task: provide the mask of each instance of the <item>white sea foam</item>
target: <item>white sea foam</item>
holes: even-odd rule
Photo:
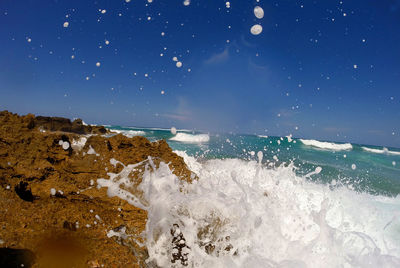
[[[80,151],[85,145],[87,141],[87,137],[81,137],[77,140],[74,139],[71,144],[72,148],[75,150]]]
[[[126,166],[119,174],[109,173],[110,179],[99,179],[98,183],[100,187],[108,187],[108,194],[127,200],[132,204],[147,210],[148,218],[146,225],[145,242],[149,255],[148,262],[163,267],[171,267],[171,256],[179,251],[172,243],[172,238],[181,236],[181,253],[185,255],[189,267],[400,267],[400,214],[398,209],[400,205],[400,197],[393,198],[357,193],[345,187],[337,187],[332,190],[326,185],[313,183],[302,177],[296,176],[292,166],[269,169],[254,161],[247,162],[238,159],[210,160],[202,164],[183,153],[186,162],[196,169],[199,180],[189,184],[183,182],[173,174],[167,164],[161,163],[157,169],[151,159],[139,164]],[[127,190],[133,183],[127,175],[139,165],[146,165],[139,189],[143,192],[140,198]]]
[[[371,153],[383,154],[392,155],[400,155],[400,152],[395,151],[391,151],[384,147],[383,149],[377,149],[366,147],[362,147],[363,150]]]
[[[86,154],[90,155],[94,155],[99,156],[98,152],[97,154],[94,148],[90,145],[89,144],[89,149]]]
[[[305,145],[315,147],[321,149],[337,151],[348,150],[352,150],[353,146],[349,143],[340,144],[338,143],[327,142],[323,142],[315,140],[310,140],[300,139],[301,142]]]
[[[119,130],[111,129],[112,132],[115,132],[123,135],[130,138],[136,136],[142,136],[146,134],[146,132],[145,131],[137,130]]]
[[[182,133],[178,133],[173,137],[169,140],[176,141],[187,143],[203,143],[208,142],[210,138],[208,134],[197,134],[195,135],[193,134]]]

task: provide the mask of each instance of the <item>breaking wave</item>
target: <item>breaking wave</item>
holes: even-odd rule
[[[111,129],[111,131],[121,134],[122,134],[130,138],[136,136],[141,136],[146,135],[146,132],[145,131],[137,130],[119,130]]]
[[[371,153],[383,154],[394,155],[400,155],[400,152],[395,151],[391,151],[384,147],[383,149],[377,149],[366,147],[362,147],[363,150]]]
[[[109,173],[110,179],[98,179],[99,187],[108,187],[109,196],[117,196],[148,211],[148,216],[145,236],[149,257],[148,262],[161,267],[178,267],[184,264],[193,267],[400,267],[400,214],[398,210],[400,199],[355,192],[348,187],[334,183],[327,185],[314,183],[295,174],[293,165],[268,168],[255,161],[245,161],[237,159],[211,160],[201,163],[182,152],[178,152],[199,179],[190,184],[183,182],[172,172],[167,164],[154,165],[151,158],[140,164],[126,166],[119,174]],[[132,183],[127,175],[135,169],[141,169],[146,166],[139,189],[144,193],[139,197],[127,190]]]
[[[348,150],[352,150],[353,147],[350,143],[346,143],[342,144],[329,142],[323,142],[315,140],[310,140],[300,139],[301,142],[305,145],[315,147],[320,149],[337,151]]]
[[[204,143],[208,142],[210,138],[208,134],[198,134],[196,135],[184,133],[177,133],[174,137],[170,138],[170,140],[175,141],[187,143]]]

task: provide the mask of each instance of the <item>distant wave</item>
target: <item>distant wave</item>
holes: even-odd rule
[[[377,149],[365,147],[362,147],[363,150],[371,153],[383,154],[394,155],[400,155],[400,152],[394,151],[390,151],[386,148],[385,147],[382,149]]]
[[[208,134],[199,134],[195,135],[184,133],[178,133],[173,137],[169,140],[176,141],[187,143],[199,143],[208,142],[210,138]]]
[[[167,128],[151,127],[129,127],[123,126],[123,128],[128,128],[133,130],[137,130],[137,129],[153,131],[155,130],[156,131],[166,131],[170,132],[171,128]],[[184,129],[177,129],[177,131],[182,132],[191,132],[194,130]]]
[[[258,137],[263,138],[269,138],[269,136],[263,135],[257,135]]]
[[[132,138],[130,137],[138,136],[142,136],[146,134],[144,131],[127,130],[119,130],[111,129],[111,131],[122,134],[126,136]]]
[[[327,150],[341,151],[344,150],[350,150],[354,147],[349,143],[340,144],[336,143],[328,142],[323,142],[315,140],[310,140],[300,139],[301,142],[305,145],[314,147]]]

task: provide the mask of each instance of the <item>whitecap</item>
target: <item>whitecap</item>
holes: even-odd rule
[[[337,151],[348,150],[352,150],[353,146],[349,143],[342,143],[344,144],[329,142],[323,142],[315,140],[310,140],[300,139],[301,142],[305,145],[310,146],[321,149]]]
[[[115,133],[121,134],[127,137],[131,138],[135,136],[141,136],[146,135],[146,133],[145,131],[137,130],[119,130],[111,129],[112,132],[117,132]]]
[[[208,142],[210,138],[208,134],[193,134],[181,133],[177,133],[174,137],[170,138],[170,140],[175,141],[187,143],[204,143]]]
[[[363,150],[367,152],[379,154],[396,155],[400,155],[400,152],[396,151],[392,151],[388,150],[385,146],[383,149],[377,149],[366,147],[362,147]]]
[[[119,174],[109,173],[110,179],[98,179],[98,187],[107,187],[109,196],[117,196],[147,211],[148,219],[146,224],[145,243],[149,256],[147,262],[160,267],[171,267],[171,255],[177,253],[177,248],[171,242],[175,234],[182,234],[181,249],[183,253],[187,254],[185,263],[190,267],[400,267],[400,236],[398,232],[400,221],[398,210],[400,203],[400,197],[394,198],[357,193],[345,187],[336,187],[332,190],[328,186],[311,182],[304,177],[297,176],[292,165],[269,168],[264,167],[255,161],[245,161],[237,159],[211,160],[201,163],[194,158],[181,153],[188,165],[195,168],[199,179],[190,184],[183,182],[173,173],[167,164],[161,162],[157,168],[151,158],[139,164],[126,166]],[[138,166],[146,165],[139,189],[142,193],[139,197],[127,190],[134,183],[127,175]],[[315,172],[319,172],[321,168],[316,168]]]

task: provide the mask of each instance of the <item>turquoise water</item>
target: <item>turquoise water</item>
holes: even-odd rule
[[[172,134],[169,129],[157,129],[110,126],[110,129],[122,131],[125,135],[130,136],[141,135],[152,141],[165,139],[173,150],[185,151],[189,156],[193,156],[199,161],[211,159],[224,159],[235,158],[245,160],[258,160],[257,154],[260,150],[263,154],[262,164],[271,167],[293,164],[296,173],[318,183],[328,184],[332,187],[345,185],[356,191],[389,196],[396,196],[400,194],[400,149],[356,144],[347,144],[343,146],[339,143],[324,143],[320,144],[316,141],[309,141],[307,146],[302,140],[288,137],[267,137],[252,135],[226,134],[205,134],[188,131],[178,131],[178,136]],[[322,168],[320,174],[306,175],[314,171],[318,167]],[[185,137],[179,137],[179,133],[183,133]]]
[[[157,168],[150,157],[142,163],[146,168],[139,188],[144,192],[145,203],[136,200],[128,190],[131,186],[129,175],[136,166],[127,164],[119,174],[108,173],[109,178],[101,178],[96,182],[102,187],[108,187],[109,196],[117,196],[149,212],[146,227],[146,246],[149,252],[149,261],[155,261],[159,267],[170,267],[170,255],[177,251],[171,247],[172,235],[171,228],[175,223],[180,229],[173,234],[184,234],[189,267],[396,267],[400,267],[400,149],[345,143],[336,143],[313,140],[293,139],[289,137],[268,137],[253,135],[223,134],[209,134],[171,129],[126,128],[115,126],[110,128],[129,136],[142,135],[153,141],[164,138],[199,178],[188,185],[174,175],[168,163],[161,163]],[[206,245],[211,243],[215,248],[215,252],[207,253]]]

